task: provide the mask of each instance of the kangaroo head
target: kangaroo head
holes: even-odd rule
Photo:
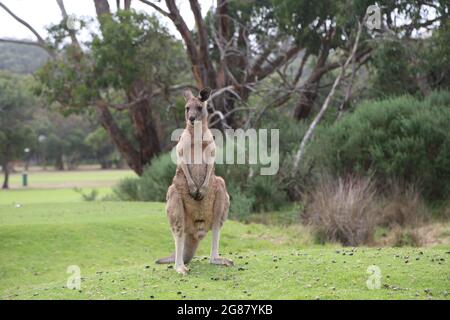
[[[190,90],[186,90],[184,93],[184,97],[186,102],[185,109],[185,119],[187,124],[193,126],[196,121],[207,121],[208,112],[206,108],[207,102],[210,96],[211,89],[207,87],[199,91],[198,96],[194,96]]]

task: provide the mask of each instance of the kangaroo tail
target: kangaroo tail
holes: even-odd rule
[[[165,264],[174,263],[175,261],[175,253],[174,253],[169,256],[159,259],[156,261],[156,264]]]
[[[188,236],[185,238],[185,242],[183,254],[183,262],[185,263],[189,263],[192,259],[193,258],[199,243],[199,239],[197,239],[192,236]],[[174,253],[169,256],[156,260],[156,264],[166,264],[175,263],[175,253]]]
[[[183,257],[184,263],[189,263],[192,259],[193,258],[199,243],[199,240],[195,238],[192,236],[188,236],[185,240],[185,244],[184,248]]]

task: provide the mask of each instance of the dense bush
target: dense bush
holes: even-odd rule
[[[176,166],[172,161],[169,152],[153,160],[151,165],[146,168],[143,175],[139,178],[127,178],[121,181],[114,190],[115,195],[119,200],[132,201],[165,201],[167,190],[172,181],[175,172]]]
[[[243,193],[240,186],[233,183],[227,183],[227,190],[230,196],[230,202],[229,217],[233,219],[241,220],[251,214],[253,210],[253,205],[256,199],[250,195]]]
[[[169,152],[152,161],[152,163],[144,172],[140,179],[140,186],[138,190],[138,196],[140,201],[165,201],[167,190],[171,183],[176,171],[176,166],[171,159]]]
[[[246,192],[249,196],[255,198],[252,207],[253,211],[257,212],[272,211],[277,210],[281,208],[285,205],[287,198],[286,193],[281,189],[278,181],[276,176],[255,176],[249,180],[248,186]]]
[[[364,175],[373,174],[377,181],[382,182],[388,181],[393,179],[420,186],[423,195],[429,199],[444,199],[450,195],[450,136],[449,132],[450,114],[450,92],[435,92],[422,101],[410,96],[405,96],[379,101],[368,101],[358,106],[355,112],[333,125],[318,129],[315,141],[310,144],[309,157],[321,168],[329,171],[336,176],[345,176],[351,174]]]

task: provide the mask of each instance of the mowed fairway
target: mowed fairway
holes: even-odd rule
[[[430,299],[448,299],[450,284],[449,248],[343,248],[331,246],[324,247],[311,245],[310,238],[301,227],[284,228],[263,226],[257,224],[247,225],[227,220],[222,234],[221,253],[234,260],[236,266],[229,268],[210,265],[207,256],[209,252],[210,236],[203,241],[197,256],[189,266],[192,272],[186,277],[178,275],[170,266],[153,264],[156,259],[173,251],[173,245],[162,203],[90,202],[79,202],[31,203],[18,207],[11,204],[0,204],[0,298],[5,299],[230,299],[236,298],[255,299]],[[81,269],[81,290],[73,290],[66,287],[67,281],[71,274],[66,269],[73,264]],[[366,269],[374,264],[381,269],[380,289],[369,290],[366,283],[370,276]]]
[[[123,178],[136,176],[131,170],[89,170],[87,171],[30,171],[28,178],[28,187],[21,187],[21,173],[12,174],[10,180],[10,190],[0,190],[0,205],[4,204],[13,205],[27,205],[37,203],[57,203],[82,202],[82,197],[79,193],[75,191],[75,187],[81,189],[84,194],[88,194],[94,189],[98,191],[98,198],[101,198],[111,193],[111,187]]]
[[[28,174],[28,182],[29,186],[25,189],[52,189],[59,188],[88,187],[92,188],[103,187],[110,187],[116,183],[119,180],[126,177],[135,177],[136,175],[130,170],[91,170],[69,171],[50,171],[30,171]],[[20,172],[11,175],[10,180],[10,188],[15,189],[24,189],[22,186],[22,176]]]

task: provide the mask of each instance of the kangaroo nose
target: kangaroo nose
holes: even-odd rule
[[[194,116],[190,116],[189,119],[191,122],[194,122],[195,118]]]

